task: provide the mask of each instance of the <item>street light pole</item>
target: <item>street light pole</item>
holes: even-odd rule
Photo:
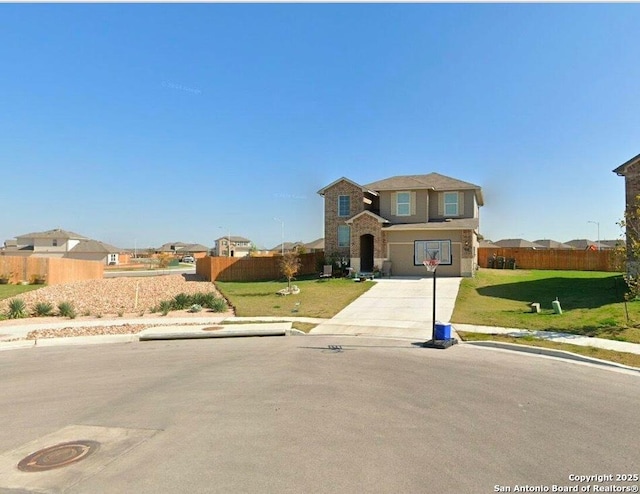
[[[597,225],[597,249],[599,252],[600,248],[600,231],[599,222],[593,221],[588,221],[588,223],[592,223]]]

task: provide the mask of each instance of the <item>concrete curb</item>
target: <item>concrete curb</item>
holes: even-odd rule
[[[556,350],[547,348],[492,341],[461,341],[464,345],[468,345],[500,349],[553,357],[604,366],[617,368],[640,373],[640,368],[631,367],[613,362],[585,356],[562,350]]]
[[[181,339],[197,339],[218,338],[241,337],[252,337],[275,336],[286,336],[286,330],[282,329],[257,329],[253,330],[222,330],[207,332],[175,332],[153,333],[141,334],[138,341],[172,340]]]

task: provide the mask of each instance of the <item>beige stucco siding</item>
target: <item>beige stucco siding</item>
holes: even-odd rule
[[[393,223],[424,223],[428,221],[428,190],[419,190],[415,191],[408,190],[399,192],[410,192],[412,200],[411,210],[415,213],[407,216],[398,216],[396,213],[396,191],[384,191],[380,192],[380,216],[390,220]]]
[[[394,232],[390,231],[386,232],[387,236],[387,245],[388,259],[390,259],[392,264],[392,272],[394,276],[427,276],[427,269],[422,265],[414,266],[414,241],[419,240],[451,240],[452,265],[443,265],[438,267],[438,274],[444,276],[468,276],[466,267],[463,267],[461,250],[462,232],[455,230],[450,231],[400,231]]]
[[[462,206],[456,218],[463,218],[461,217],[472,218],[477,217],[477,206],[475,196],[475,192],[472,190],[468,190],[464,191],[456,191],[463,197],[459,202]],[[429,217],[434,220],[443,220],[445,217],[442,211],[444,198],[443,200],[444,192],[438,191],[430,191],[429,204]]]

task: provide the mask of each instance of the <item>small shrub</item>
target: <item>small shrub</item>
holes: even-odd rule
[[[104,316],[100,313],[99,313],[97,314],[96,315],[97,318],[101,318]]]
[[[193,313],[201,312],[202,310],[202,306],[198,304],[193,304],[188,310],[188,312]]]
[[[227,310],[227,304],[225,300],[221,298],[215,298],[213,302],[209,308],[215,312],[223,312]]]
[[[211,292],[199,292],[192,295],[192,302],[201,306],[204,308],[209,308],[213,305],[216,298],[215,294]]]
[[[87,317],[91,316],[91,314],[90,310],[85,310],[83,314],[83,316]]]
[[[39,302],[34,306],[34,310],[33,312],[34,316],[39,317],[45,317],[53,315],[54,308],[52,304],[47,302]]]
[[[163,316],[166,316],[172,309],[172,302],[170,301],[161,301],[158,308],[159,312],[161,312]]]
[[[13,299],[9,302],[9,306],[7,316],[9,319],[13,319],[24,318],[28,316],[25,300],[19,299]]]
[[[118,317],[123,317],[124,313],[121,309],[119,312],[118,310]]]
[[[187,309],[192,303],[191,297],[185,293],[181,293],[176,295],[173,299],[172,304],[174,310],[178,310]]]
[[[58,304],[58,312],[61,317],[67,317],[71,319],[75,319],[77,315],[74,307],[72,303],[64,301]]]

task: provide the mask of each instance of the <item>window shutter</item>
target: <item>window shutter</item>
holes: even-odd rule
[[[416,193],[417,192],[413,191],[410,193],[410,197],[411,205],[410,204],[411,215],[416,215]]]
[[[458,215],[461,216],[465,216],[464,201],[465,192],[458,192]]]
[[[444,192],[443,194],[442,192],[438,194],[438,216],[444,216]]]
[[[396,192],[392,192],[391,195],[391,214],[395,216],[397,216],[397,194]]]

